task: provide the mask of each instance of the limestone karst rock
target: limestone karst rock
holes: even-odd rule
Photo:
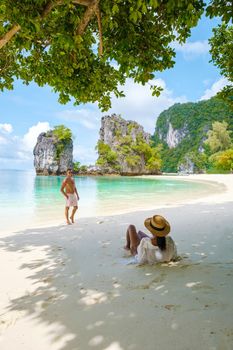
[[[72,140],[70,140],[64,144],[61,151],[60,145],[62,144],[58,142],[56,137],[54,136],[52,131],[45,133],[41,133],[38,137],[37,142],[35,146],[33,151],[34,159],[34,165],[36,172],[36,174],[41,175],[57,175],[64,174],[68,168],[73,168],[73,144]]]
[[[114,173],[124,175],[136,175],[158,173],[158,169],[152,170],[147,167],[145,154],[141,148],[146,147],[150,149],[150,134],[144,131],[143,127],[136,122],[124,120],[121,116],[114,114],[110,116],[104,116],[101,120],[101,126],[99,134],[100,136],[97,148],[99,156],[97,163],[103,170],[104,173]]]
[[[161,155],[163,162],[162,171],[167,172],[175,172],[179,171],[189,173],[196,172],[198,173],[206,170],[205,154],[205,141],[207,138],[207,132],[212,128],[212,124],[217,121],[221,122],[225,121],[228,125],[228,130],[233,131],[233,115],[232,111],[226,102],[215,97],[210,98],[212,99],[195,102],[177,103],[162,112],[158,117],[156,121],[155,131],[152,137],[155,145],[162,144],[163,148]]]

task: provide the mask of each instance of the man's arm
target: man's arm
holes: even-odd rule
[[[75,187],[75,192],[77,196],[78,201],[79,199],[79,194],[78,194],[76,186]]]
[[[60,189],[61,193],[67,198],[68,198],[68,196],[64,190],[65,190],[66,185],[66,181],[65,179],[62,183],[62,185]]]

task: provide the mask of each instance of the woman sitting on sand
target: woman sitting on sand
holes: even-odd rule
[[[136,256],[136,259],[139,264],[143,264],[147,263],[152,264],[158,262],[168,262],[176,259],[177,255],[177,251],[176,246],[172,238],[167,236],[170,231],[170,225],[164,217],[159,215],[153,215],[155,216],[146,219],[144,223],[145,227],[152,233],[153,237],[150,237],[141,231],[136,232],[136,228],[134,225],[130,225],[127,230],[126,235],[126,244],[125,249],[130,251],[132,255]]]

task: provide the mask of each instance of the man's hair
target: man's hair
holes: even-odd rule
[[[66,172],[67,172],[71,171],[72,173],[72,169],[70,168],[68,168]]]

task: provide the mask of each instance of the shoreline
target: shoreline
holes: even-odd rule
[[[208,193],[195,193],[190,199],[184,198],[183,199],[177,198],[172,198],[168,201],[162,203],[150,204],[144,203],[140,206],[139,204],[132,208],[122,209],[114,209],[114,211],[108,213],[97,215],[85,214],[79,217],[77,220],[84,218],[89,219],[95,217],[101,218],[116,215],[121,215],[129,213],[133,213],[137,212],[155,210],[162,208],[176,207],[178,205],[182,205],[185,203],[192,204],[190,203],[207,202],[210,200],[210,197],[215,199],[219,198],[223,195],[224,201],[226,197],[225,192],[229,192],[230,188],[228,178],[232,175],[202,175],[145,175],[137,176],[134,178],[157,179],[169,179],[177,181],[184,181],[196,183],[200,183],[212,185],[212,189],[209,189]],[[54,218],[42,223],[39,222],[35,224],[27,222],[20,225],[18,230],[14,227],[4,228],[4,235],[14,233],[20,230],[29,229],[33,229],[50,227],[54,227],[62,225],[65,225],[65,221],[62,215],[60,219]],[[228,195],[233,197],[233,191]]]
[[[210,193],[206,196],[201,197],[195,200],[194,201],[194,202],[199,201],[201,201],[208,202],[210,198],[208,197],[214,197],[215,200],[224,201],[228,200],[231,201],[233,197],[233,174],[192,174],[190,175],[182,175],[174,176],[168,175],[162,176],[158,175],[157,178],[162,178],[167,177],[165,178],[173,179],[178,181],[182,180],[191,182],[206,183],[207,183],[219,186],[219,190],[222,186],[222,190],[219,191],[221,192],[214,193]],[[191,199],[186,202],[189,203],[193,203],[193,200],[194,199]],[[148,178],[152,178],[155,176],[148,175]]]
[[[84,218],[79,219],[74,225],[37,228],[23,230],[0,238],[0,277],[2,282],[0,286],[0,349],[5,350],[18,350],[116,350],[149,350],[153,349],[182,350],[231,350],[233,339],[233,301],[232,297],[233,281],[233,235],[232,222],[233,200],[233,177],[223,179],[220,175],[215,181],[225,182],[226,191],[209,196],[194,203],[185,203],[157,209],[156,213],[164,215],[171,224],[171,234],[177,245],[178,253],[183,259],[175,263],[139,266],[132,264],[132,260],[123,249],[126,228],[130,224],[135,224],[138,229],[145,230],[143,226],[144,219],[155,214],[154,210],[139,211],[118,215]]]

